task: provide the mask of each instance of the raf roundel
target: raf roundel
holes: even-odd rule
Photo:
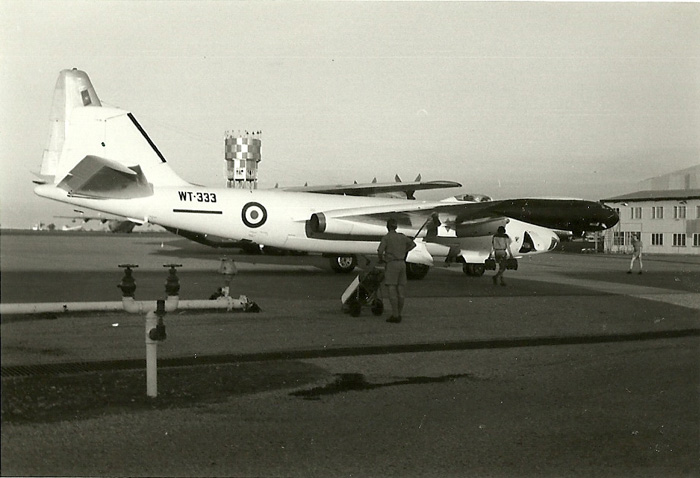
[[[261,226],[267,221],[267,212],[265,208],[262,204],[255,202],[249,202],[243,206],[241,217],[245,225],[251,228],[256,228]]]

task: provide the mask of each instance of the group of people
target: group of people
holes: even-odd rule
[[[401,323],[405,299],[405,286],[407,282],[406,269],[406,259],[409,252],[416,247],[415,240],[397,231],[398,223],[396,219],[390,218],[387,222],[387,233],[382,239],[378,248],[379,263],[385,263],[384,284],[392,310],[392,315],[386,320],[390,323]],[[494,286],[500,282],[502,286],[506,285],[503,277],[507,264],[507,258],[514,258],[510,248],[512,241],[506,232],[505,227],[500,226],[492,239],[492,253],[498,265],[498,271],[493,277]]]
[[[406,259],[409,252],[416,247],[415,240],[397,231],[398,223],[396,219],[392,218],[387,221],[387,233],[382,239],[378,248],[379,261],[386,264],[383,284],[388,296],[392,311],[392,315],[386,321],[390,323],[401,323],[405,299],[405,286],[407,282],[406,269]],[[504,275],[508,259],[514,257],[511,248],[512,240],[508,235],[504,226],[499,226],[496,233],[492,237],[492,249],[491,253],[498,266],[498,270],[492,278],[493,284],[505,286]],[[639,274],[642,274],[643,267],[642,260],[642,241],[637,235],[632,235],[633,254],[627,274],[632,274],[635,261],[639,262]]]

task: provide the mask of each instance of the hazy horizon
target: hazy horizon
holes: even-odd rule
[[[361,182],[393,180],[395,173],[408,182],[420,174],[424,180],[448,179],[464,184],[464,189],[442,191],[442,197],[469,192],[495,197],[560,196],[598,199],[632,192],[639,181],[700,164],[700,4],[684,3],[396,2],[203,2],[74,1],[0,1],[0,92],[3,109],[0,136],[1,177],[0,222],[3,228],[26,228],[41,221],[61,223],[52,217],[71,214],[73,207],[34,196],[31,171],[39,171],[48,133],[48,121],[55,81],[60,70],[74,67],[87,71],[102,102],[132,111],[179,175],[193,183],[224,187],[223,135],[229,130],[263,130],[259,188]]]

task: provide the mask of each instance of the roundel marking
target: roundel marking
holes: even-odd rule
[[[265,208],[262,204],[255,202],[249,202],[243,206],[241,216],[242,220],[246,226],[253,228],[257,228],[263,225],[267,219],[267,212]]]

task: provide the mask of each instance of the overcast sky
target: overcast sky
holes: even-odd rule
[[[425,180],[447,179],[462,182],[465,191],[496,197],[559,196],[599,199],[633,191],[639,180],[700,164],[700,3],[556,3],[398,2],[56,1],[0,0],[0,224],[4,227],[28,227],[40,221],[62,223],[51,216],[71,213],[73,208],[33,196],[32,171],[38,171],[48,135],[48,120],[55,82],[61,68],[85,69],[103,103],[132,111],[176,171],[186,179],[203,185],[224,186],[223,142],[226,130],[263,130],[260,187],[324,184],[393,180],[395,173],[410,181],[420,172]]]

